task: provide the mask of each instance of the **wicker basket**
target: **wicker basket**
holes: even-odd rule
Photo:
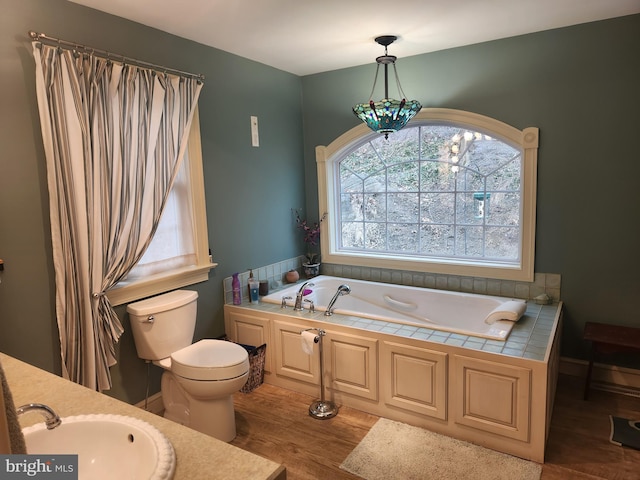
[[[249,376],[246,384],[239,390],[243,393],[249,393],[263,383],[264,377],[264,372],[266,348],[266,344],[257,347],[239,344],[247,350],[250,364]]]

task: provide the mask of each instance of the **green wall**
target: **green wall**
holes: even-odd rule
[[[55,321],[55,293],[51,247],[45,163],[36,104],[34,62],[27,32],[31,30],[158,64],[205,75],[206,79],[199,102],[210,244],[218,267],[212,271],[208,281],[191,287],[199,292],[196,338],[215,337],[224,334],[222,279],[235,272],[280,261],[302,253],[290,209],[305,206],[302,131],[301,79],[289,73],[62,0],[0,0],[0,146],[0,256],[5,263],[0,290],[0,350],[49,371],[60,373],[58,330]],[[117,311],[126,328],[119,345],[118,364],[111,369],[114,385],[109,394],[127,401],[136,402],[144,398],[147,372],[145,364],[137,358],[124,307],[117,307]],[[251,147],[250,115],[259,116],[260,148]],[[152,367],[152,392],[158,391],[160,369]]]
[[[404,91],[410,98],[419,100],[424,107],[440,107],[466,110],[490,116],[519,128],[534,126],[540,128],[536,250],[535,271],[562,274],[562,298],[566,306],[562,356],[584,357],[587,345],[581,340],[584,322],[589,321],[640,326],[635,296],[640,292],[640,190],[637,185],[640,177],[640,163],[636,143],[640,126],[640,16],[635,15],[400,59],[397,66]],[[368,99],[375,72],[374,58],[369,65],[303,77],[305,152],[307,203],[309,212],[318,212],[314,147],[326,144],[359,123],[349,107]]]
[[[374,58],[370,65],[301,77],[62,0],[0,0],[0,257],[6,262],[0,286],[0,350],[47,370],[60,373],[58,333],[55,322],[53,266],[51,256],[45,164],[35,96],[33,60],[27,30],[33,30],[155,63],[207,76],[200,100],[200,112],[210,244],[219,267],[211,272],[209,281],[192,287],[200,293],[196,337],[214,337],[224,333],[222,279],[234,272],[276,262],[303,252],[291,218],[291,207],[306,207],[312,217],[318,211],[314,146],[325,145],[358,123],[349,107],[368,98],[374,73]],[[581,358],[586,350],[580,336],[585,320],[638,325],[634,295],[640,288],[639,235],[640,189],[636,188],[640,165],[634,142],[640,129],[640,16],[636,15],[397,60],[404,91],[427,106],[462,109],[489,115],[519,128],[538,126],[540,135],[536,271],[562,274],[562,295],[567,307],[562,355]],[[137,358],[124,307],[117,308],[126,330],[119,345],[119,363],[111,369],[115,387],[107,393],[132,403],[142,400],[145,391],[146,366]],[[249,116],[259,116],[261,147],[251,148]],[[152,393],[159,390],[159,369],[152,367]]]

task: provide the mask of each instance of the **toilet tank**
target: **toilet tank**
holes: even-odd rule
[[[158,360],[168,357],[174,352],[191,344],[195,330],[198,292],[186,290],[177,290],[127,305],[127,309],[138,356],[146,360]]]

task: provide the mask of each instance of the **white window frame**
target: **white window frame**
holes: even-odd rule
[[[534,276],[536,208],[537,174],[537,159],[539,131],[535,126],[521,130],[492,118],[466,111],[438,108],[423,108],[411,121],[409,125],[417,123],[430,123],[449,124],[483,132],[522,150],[523,163],[522,168],[520,262],[516,265],[507,265],[489,261],[462,259],[441,259],[380,253],[339,251],[337,239],[338,217],[332,213],[338,211],[338,195],[336,181],[339,161],[364,141],[381,135],[371,131],[364,123],[346,132],[328,145],[316,147],[319,205],[321,214],[327,213],[326,227],[321,230],[321,256],[323,262],[334,264],[373,267],[401,270],[531,282]]]
[[[208,280],[209,270],[218,265],[210,262],[206,209],[203,166],[200,130],[199,113],[196,106],[188,140],[189,172],[191,187],[191,204],[194,229],[194,238],[196,249],[196,260],[195,265],[178,268],[167,272],[160,273],[120,285],[116,286],[106,293],[112,306],[124,304],[154,295]]]

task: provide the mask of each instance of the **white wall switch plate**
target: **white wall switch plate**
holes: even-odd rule
[[[255,147],[259,147],[259,143],[258,122],[258,117],[256,116],[252,116],[250,117],[251,121],[251,136],[252,146]]]

